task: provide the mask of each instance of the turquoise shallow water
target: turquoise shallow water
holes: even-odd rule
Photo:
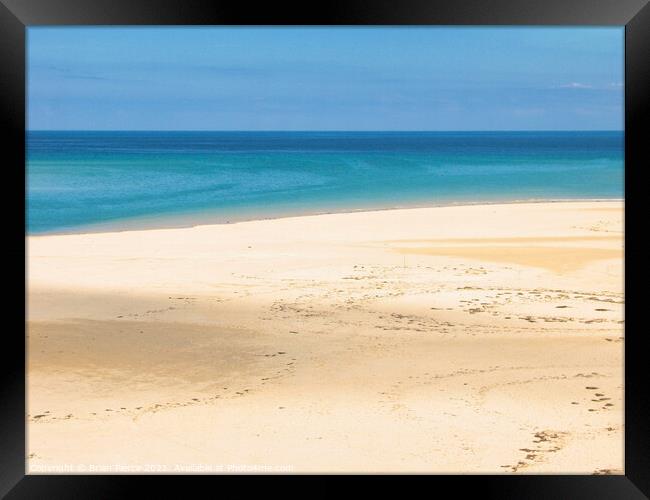
[[[624,198],[623,132],[60,132],[30,131],[27,137],[27,232],[32,233],[78,231],[109,224],[115,228],[139,222],[163,226],[165,220],[195,220],[219,222],[318,212],[452,203],[527,200]]]

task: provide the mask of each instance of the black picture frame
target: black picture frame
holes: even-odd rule
[[[436,487],[451,487],[456,495],[479,490],[482,497],[623,499],[650,498],[650,444],[648,436],[650,413],[643,345],[644,329],[640,318],[643,296],[633,293],[633,287],[642,282],[640,255],[640,231],[635,231],[634,214],[643,211],[641,172],[650,165],[648,151],[650,142],[644,133],[643,122],[649,119],[650,61],[650,7],[647,0],[399,0],[350,0],[338,3],[320,1],[301,5],[265,3],[183,0],[0,0],[0,125],[5,143],[2,156],[5,239],[2,249],[7,264],[3,272],[9,275],[5,284],[4,315],[12,321],[4,321],[0,393],[0,495],[9,498],[65,498],[74,497],[119,498],[138,483],[145,483],[150,493],[161,486],[169,496],[170,477],[144,476],[51,476],[25,475],[25,329],[19,325],[25,318],[25,35],[27,27],[37,25],[258,25],[625,25],[625,256],[626,268],[636,270],[625,277],[626,313],[625,358],[625,476],[544,475],[520,475],[434,476]],[[186,489],[188,480],[232,482],[235,478],[203,476],[171,476]]]

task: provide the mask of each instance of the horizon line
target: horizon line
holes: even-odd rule
[[[490,130],[468,129],[464,130],[420,129],[399,130],[379,129],[374,130],[362,129],[25,129],[25,132],[311,132],[320,133],[343,132],[347,133],[351,132],[372,133],[382,132],[397,133],[410,133],[425,132],[429,133],[433,132],[454,133],[480,132],[481,133],[492,132],[496,133],[501,132],[624,132],[626,129],[506,129]]]

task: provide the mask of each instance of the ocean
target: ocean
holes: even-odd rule
[[[27,136],[27,232],[31,234],[229,222],[303,214],[400,207],[529,200],[620,199],[624,197],[624,132],[92,132],[28,131]]]

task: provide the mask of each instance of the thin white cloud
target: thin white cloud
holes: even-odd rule
[[[583,89],[590,89],[594,87],[588,84],[584,84],[579,82],[572,82],[567,84],[561,85],[558,87],[562,88]]]
[[[559,85],[552,88],[565,89],[586,89],[606,91],[620,91],[625,85],[621,82],[612,82],[605,84],[595,85],[578,82],[572,82],[567,84]]]

